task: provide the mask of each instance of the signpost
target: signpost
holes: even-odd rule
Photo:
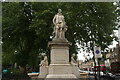
[[[95,46],[94,47],[94,52],[96,64],[96,66],[99,66],[99,77],[100,75],[100,60],[102,57],[101,51],[101,47]],[[100,78],[99,78],[100,80],[102,79]]]
[[[119,44],[120,42],[120,26],[118,29],[118,34]],[[119,22],[119,24],[120,24],[120,23]]]

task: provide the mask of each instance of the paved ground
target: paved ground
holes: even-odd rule
[[[38,79],[36,78],[32,79],[28,76],[23,75],[19,75],[7,74],[8,75],[3,75],[2,78],[2,80],[96,80],[94,76],[92,75],[84,77],[82,77],[78,79],[66,79],[68,78],[64,79],[57,78],[55,79]],[[116,78],[106,77],[108,78],[103,77],[101,78],[97,77],[97,80],[120,80],[120,78],[119,77],[115,79]]]
[[[2,74],[2,80],[31,80],[31,78],[30,77],[26,75],[16,74]]]

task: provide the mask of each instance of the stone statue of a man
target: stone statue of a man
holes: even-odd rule
[[[62,14],[62,10],[60,9],[58,9],[58,13],[54,16],[53,21],[54,26],[55,24],[54,28],[55,38],[65,38],[65,33],[67,29],[67,25],[65,24],[65,20],[63,15]]]

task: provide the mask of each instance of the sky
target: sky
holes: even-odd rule
[[[80,50],[79,52],[78,50],[78,54],[77,57],[78,55],[78,60],[82,60],[85,61],[85,57],[83,56],[87,56],[89,54],[91,58],[92,56],[93,58],[93,54],[92,53],[87,53],[81,49]],[[115,41],[113,41],[111,45],[107,46],[110,48],[113,48],[117,46],[115,45],[119,43]],[[115,30],[114,32],[116,36],[120,38],[120,27],[119,29],[119,33],[118,30]],[[79,44],[78,47],[80,46]],[[89,58],[88,56],[87,58]],[[119,39],[119,41],[120,41],[120,40]]]

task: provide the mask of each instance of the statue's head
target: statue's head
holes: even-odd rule
[[[75,57],[75,53],[74,54],[73,52],[72,57]]]
[[[58,9],[58,13],[61,13],[63,11],[60,9]]]

